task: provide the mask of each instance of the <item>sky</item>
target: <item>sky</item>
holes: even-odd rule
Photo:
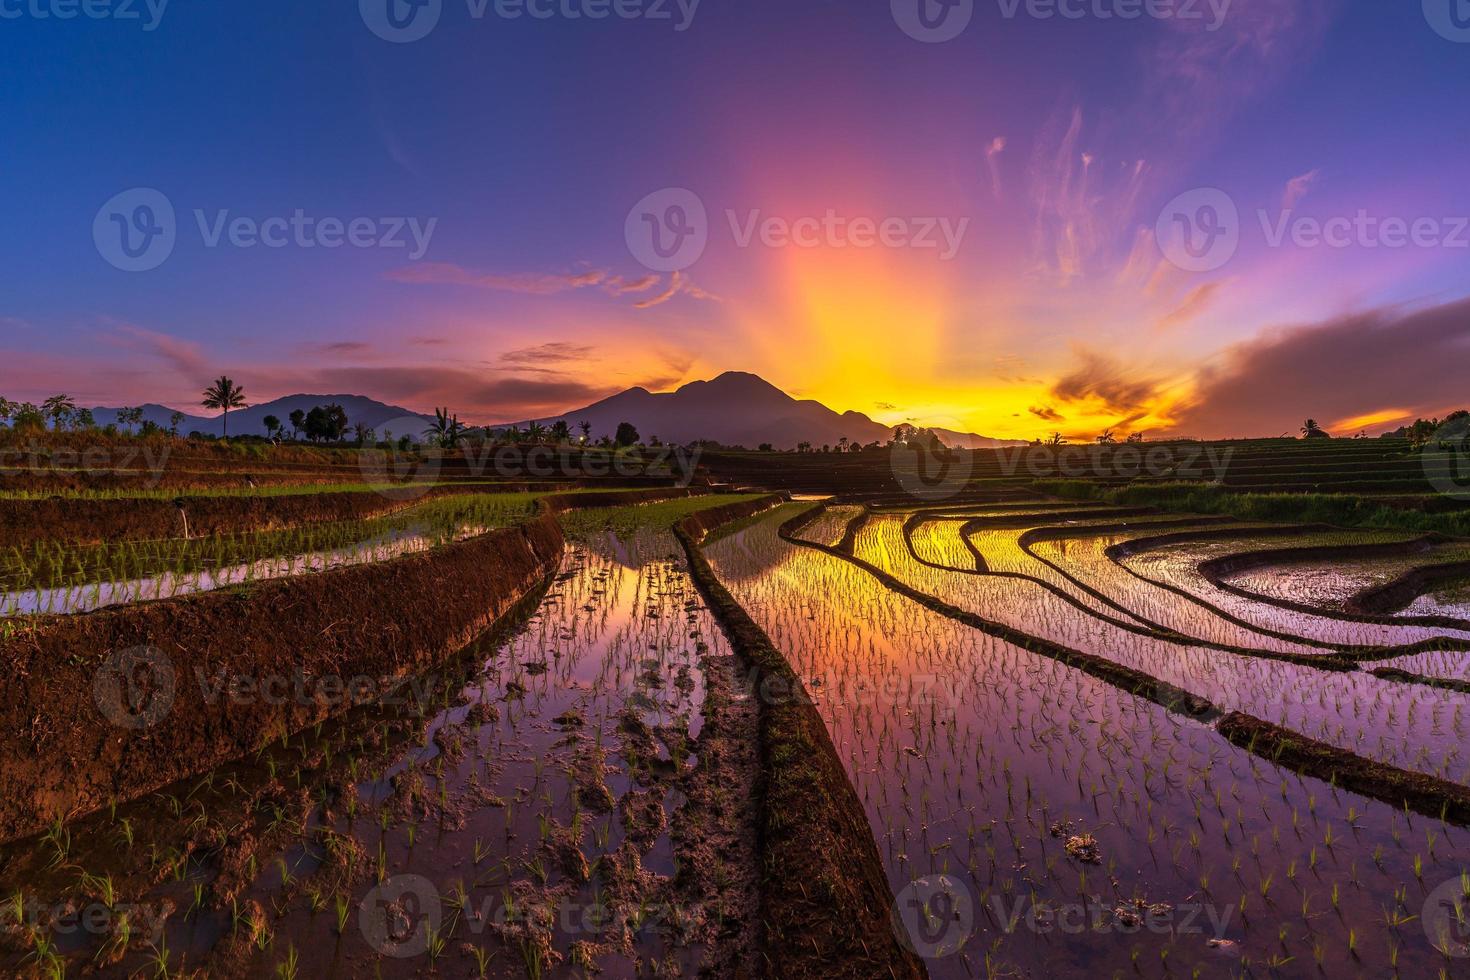
[[[792,393],[892,424],[908,421],[1009,438],[1118,432],[1209,437],[1293,434],[1309,415],[1339,434],[1373,433],[1470,404],[1463,378],[1470,356],[1470,22],[1462,0],[616,0],[256,0],[0,0],[0,285],[0,396],[26,401],[65,391],[85,406],[159,402],[196,413],[204,384],[225,372],[257,403],[295,392],[361,394],[421,411],[443,405],[470,421],[501,422],[555,414],[636,385],[663,391],[728,370],[752,371]]]

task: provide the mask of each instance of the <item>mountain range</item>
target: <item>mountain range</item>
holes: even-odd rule
[[[547,426],[564,419],[576,434],[581,422],[589,422],[593,439],[614,434],[620,422],[631,422],[646,441],[656,437],[665,442],[682,443],[703,439],[754,448],[767,443],[779,449],[792,449],[802,442],[815,446],[836,445],[844,437],[855,443],[887,442],[894,429],[857,412],[839,413],[814,400],[794,398],[755,374],[728,371],[711,380],[691,382],[673,392],[655,393],[641,387],[632,388],[577,410],[515,423],[522,428],[534,421]],[[298,394],[231,411],[228,420],[231,435],[265,434],[264,417],[273,415],[289,426],[289,413],[331,403],[342,405],[351,423],[372,427],[381,439],[387,429],[396,436],[417,435],[433,421],[433,416],[356,395]],[[970,433],[939,429],[934,430],[947,445],[969,448],[988,448],[1016,444]],[[221,418],[186,414],[178,429],[183,434],[198,432],[217,436],[224,433]],[[174,410],[161,404],[142,405],[144,419],[169,429]],[[97,425],[115,424],[119,408],[98,407],[92,410]]]
[[[854,411],[839,413],[812,399],[799,400],[754,374],[731,371],[708,381],[694,381],[670,393],[653,393],[642,387],[632,388],[581,409],[533,420],[548,425],[564,419],[574,430],[583,421],[590,422],[594,438],[615,432],[618,422],[630,421],[645,440],[657,437],[665,442],[686,443],[702,438],[753,449],[767,443],[778,449],[791,449],[804,442],[813,446],[836,445],[844,437],[855,443],[885,442],[893,436],[893,428]],[[1013,444],[970,433],[935,430],[947,445],[969,448],[989,448]]]

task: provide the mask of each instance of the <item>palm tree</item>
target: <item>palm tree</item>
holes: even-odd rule
[[[238,387],[228,376],[222,376],[203,392],[202,404],[206,409],[223,410],[223,435],[228,438],[228,413],[231,408],[239,408],[245,405],[243,388]]]
[[[533,421],[527,425],[527,433],[528,441],[533,444],[538,444],[543,441],[546,433],[546,428],[539,423]]]
[[[570,428],[565,419],[560,419],[555,422],[551,429],[551,433],[553,438],[559,445],[570,441]]]
[[[42,405],[42,411],[52,422],[55,429],[59,431],[63,429],[76,411],[76,405],[69,395],[59,394],[46,399]]]
[[[590,422],[584,420],[577,425],[582,434],[582,440],[584,443],[588,441],[592,427]]]
[[[1305,438],[1320,438],[1327,435],[1315,419],[1310,418],[1305,421],[1300,430]]]
[[[1116,443],[1116,438],[1112,429],[1108,429],[1096,437],[1096,442],[1100,445],[1110,445]]]
[[[425,431],[425,435],[429,437],[442,448],[452,448],[458,441],[461,429],[461,425],[458,420],[457,415],[451,416],[447,407],[435,409],[435,420]]]
[[[177,437],[178,435],[179,426],[184,422],[186,418],[185,414],[179,411],[173,411],[170,417],[170,431],[171,435]]]

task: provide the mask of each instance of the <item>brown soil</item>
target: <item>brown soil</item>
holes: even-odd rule
[[[1454,562],[1416,568],[1385,584],[1365,590],[1352,597],[1345,605],[1349,612],[1361,614],[1380,615],[1400,611],[1425,594],[1447,585],[1470,580],[1470,562]],[[1409,617],[1405,619],[1416,619],[1421,617]]]
[[[765,498],[696,514],[674,528],[686,552],[693,577],[760,691],[758,711],[762,779],[759,788],[762,945],[766,975],[788,977],[916,978],[927,975],[922,963],[902,946],[891,924],[893,898],[864,810],[834,748],[823,721],[782,654],[717,579],[698,546],[711,529],[768,508],[780,498]]]
[[[1217,727],[1222,734],[1236,744],[1279,765],[1322,780],[1347,790],[1431,817],[1463,825],[1470,824],[1470,787],[1431,776],[1380,764],[1241,713],[1233,712],[1222,718]]]
[[[540,518],[427,552],[386,561],[85,614],[12,620],[0,638],[0,758],[0,842],[9,841],[217,766],[351,707],[353,702],[393,693],[406,698],[436,678],[420,674],[482,633],[557,568],[564,540],[554,514],[576,507],[614,507],[685,495],[691,491],[648,490],[549,496]],[[256,686],[269,681],[276,685],[264,694]]]

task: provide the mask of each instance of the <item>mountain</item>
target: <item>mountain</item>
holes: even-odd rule
[[[433,417],[404,408],[383,403],[363,396],[342,394],[330,395],[296,394],[260,404],[233,410],[229,413],[229,429],[232,435],[265,435],[263,420],[267,415],[275,415],[289,430],[289,415],[295,409],[307,412],[319,405],[335,403],[343,407],[352,425],[363,424],[376,430],[380,438],[384,435],[384,426],[396,436],[411,434],[417,436],[433,421]],[[207,417],[188,414],[178,427],[181,435],[196,431],[217,436],[223,433],[223,424],[219,416]],[[171,427],[170,417],[175,410],[162,405],[151,404],[143,406],[144,420],[153,422],[166,429]],[[116,422],[117,408],[98,407],[92,410],[97,424],[103,426]]]
[[[741,372],[728,372],[708,381],[695,381],[669,393],[654,393],[638,386],[578,410],[534,420],[547,426],[564,419],[576,433],[579,422],[589,422],[593,439],[613,435],[620,421],[631,422],[645,440],[656,437],[666,442],[685,443],[700,439],[755,448],[767,442],[780,449],[791,449],[803,441],[817,447],[837,444],[844,436],[853,443],[887,442],[894,430],[858,412],[839,413],[814,400],[797,400],[757,375]],[[948,444],[978,447],[1006,444],[980,436],[943,430],[940,437]]]

